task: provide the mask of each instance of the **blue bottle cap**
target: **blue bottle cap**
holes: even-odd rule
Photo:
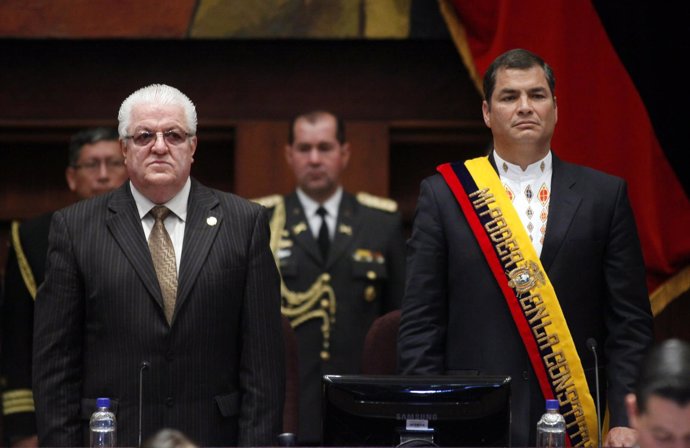
[[[96,407],[99,408],[110,408],[110,405],[111,403],[109,398],[100,397],[102,398],[97,398],[96,403]]]
[[[547,399],[546,402],[546,410],[554,410],[558,411],[559,409],[559,404],[558,400],[554,399]]]

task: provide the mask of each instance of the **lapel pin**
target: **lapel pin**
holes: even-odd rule
[[[209,216],[206,221],[208,226],[214,226],[216,225],[218,221],[216,217],[212,216]]]
[[[340,224],[339,228],[338,228],[340,233],[345,234],[351,236],[352,234],[352,227],[348,225],[344,224]]]

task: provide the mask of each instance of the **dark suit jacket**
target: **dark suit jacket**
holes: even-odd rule
[[[535,446],[535,424],[544,410],[544,401],[526,353],[504,299],[458,204],[442,177],[435,175],[423,181],[411,238],[408,244],[407,281],[399,335],[399,365],[402,372],[408,374],[439,373],[453,371],[474,374],[509,374],[512,378],[512,446]],[[623,396],[631,390],[638,365],[645,349],[652,343],[652,319],[645,282],[645,270],[634,220],[623,180],[588,168],[563,162],[554,156],[551,194],[548,219],[541,261],[555,290],[593,392],[593,356],[586,346],[586,340],[594,336],[605,353],[601,361],[607,373],[601,380],[608,383],[608,402],[611,413],[611,426],[627,425]]]
[[[295,192],[285,197],[286,218],[284,240],[292,242],[285,256],[279,257],[280,271],[286,286],[292,291],[301,292],[308,290],[315,281],[325,273],[329,274],[336,301],[336,311],[330,334],[330,358],[324,361],[321,356],[323,338],[320,319],[310,319],[295,328],[299,351],[300,395],[299,443],[315,444],[320,442],[321,426],[321,377],[325,374],[338,374],[359,373],[365,336],[374,319],[388,311],[399,308],[404,286],[404,242],[401,217],[398,212],[392,213],[363,205],[351,194],[343,192],[335,235],[329,251],[328,260],[323,260],[316,241],[309,229],[302,206]],[[381,254],[384,259],[367,261],[354,259],[358,249]],[[350,229],[349,233],[344,231],[342,226]]]
[[[3,387],[3,435],[8,445],[15,439],[36,435],[35,413],[32,404],[25,399],[31,394],[31,371],[34,299],[26,285],[20,271],[16,248],[13,243],[10,249],[6,265],[2,307],[0,314],[2,333],[1,341],[2,351],[0,369]],[[35,284],[39,286],[43,282],[48,243],[48,233],[52,212],[33,219],[22,222],[19,229],[21,247],[34,278]],[[20,400],[15,399],[18,395],[24,397]]]
[[[35,304],[34,374],[33,381],[40,443],[44,446],[88,446],[88,419],[97,397],[109,397],[114,400],[118,422],[118,445],[136,447],[138,429],[139,369],[144,360],[151,365],[143,374],[143,438],[166,426],[180,430],[201,446],[273,445],[280,430],[284,388],[284,359],[280,315],[279,277],[268,245],[269,229],[263,208],[232,195],[213,190],[193,181],[189,198],[176,305],[171,327],[164,317],[161,293],[129,183],[114,191],[56,212],[51,225],[47,272]]]

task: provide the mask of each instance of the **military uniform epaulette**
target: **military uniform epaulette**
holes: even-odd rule
[[[258,198],[251,199],[251,201],[259,204],[267,208],[274,208],[283,201],[283,196],[278,194],[273,194],[275,195],[271,195]]]
[[[392,213],[396,212],[398,209],[398,205],[396,201],[392,199],[372,195],[368,193],[364,192],[359,192],[356,196],[358,202],[368,207]]]

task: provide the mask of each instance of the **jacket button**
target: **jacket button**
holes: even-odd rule
[[[167,397],[165,401],[166,406],[168,407],[172,407],[174,405],[174,401],[173,397]]]
[[[529,378],[528,372],[526,370],[522,372],[522,376],[525,381],[527,381]]]

